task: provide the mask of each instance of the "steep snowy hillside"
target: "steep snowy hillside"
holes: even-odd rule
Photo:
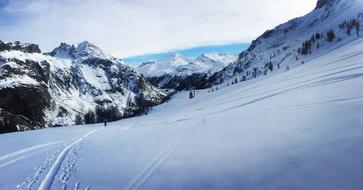
[[[186,92],[181,92],[167,103],[156,107],[146,116],[137,117],[112,123],[106,128],[101,124],[64,128],[56,128],[0,135],[0,189],[97,189],[117,190],[121,189],[194,190],[232,190],[236,189],[259,190],[361,190],[363,186],[363,119],[363,39],[359,39],[335,49],[299,67],[279,73],[275,73],[231,86],[210,93],[206,90],[197,91],[195,99],[190,100]]]
[[[359,0],[319,0],[316,9],[305,16],[294,19],[271,30],[267,31],[257,39],[253,41],[251,46],[245,51],[240,54],[238,60],[210,78],[209,85],[224,83],[228,84],[256,78],[277,71],[284,71],[303,64],[310,60],[323,55],[343,45],[362,37],[360,26],[363,20],[363,1]]]
[[[0,51],[0,95],[1,121],[0,132],[8,132],[51,126],[67,125],[77,123],[85,123],[101,122],[106,119],[113,120],[131,116],[141,112],[148,107],[159,104],[165,99],[166,95],[161,91],[150,84],[134,70],[117,59],[105,53],[94,45],[88,42],[83,42],[75,46],[62,43],[58,48],[47,54],[41,54],[36,45],[15,43],[2,43]],[[26,120],[37,122],[36,126],[27,124]],[[24,120],[20,125],[20,119]],[[15,115],[19,118],[14,119]]]
[[[199,57],[195,58],[191,58],[183,56],[179,54],[172,55],[168,59],[157,62],[156,61],[144,63],[137,66],[136,69],[141,73],[148,78],[148,79],[152,84],[161,88],[183,90],[190,88],[202,88],[205,81],[208,77],[217,72],[221,70],[231,63],[235,62],[237,60],[238,56],[231,54],[210,53],[212,54],[205,54]]]

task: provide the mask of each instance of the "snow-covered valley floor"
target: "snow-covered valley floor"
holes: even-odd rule
[[[295,189],[330,189],[339,189],[360,190],[363,186],[363,38],[293,69],[225,88],[215,92],[197,91],[195,99],[189,100],[186,92],[177,94],[171,101],[155,108],[147,115],[111,123],[105,129],[102,124],[48,129],[0,135],[0,189],[166,189],[194,190],[227,189]]]

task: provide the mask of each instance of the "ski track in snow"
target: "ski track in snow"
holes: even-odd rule
[[[58,156],[53,164],[44,178],[41,182],[39,187],[38,190],[47,190],[51,189],[51,187],[56,176],[60,170],[62,164],[66,158],[69,152],[74,146],[78,144],[91,135],[99,130],[100,129],[95,129],[93,130],[74,142],[63,149],[61,153]],[[74,170],[75,164],[77,160],[77,156],[74,157],[76,158],[70,160],[67,166],[64,170],[62,175],[60,179],[63,185],[63,188],[66,188],[66,183],[70,176],[72,171]]]
[[[33,185],[37,182],[41,174],[43,174],[51,163],[55,158],[55,154],[51,154],[53,155],[48,155],[48,156],[45,161],[44,160],[41,166],[37,168],[33,168],[35,169],[35,174],[26,178],[24,182],[18,185],[17,184],[17,188],[21,188],[27,190],[31,190]]]
[[[65,166],[65,167],[62,168],[62,173],[60,174],[59,181],[61,185],[61,189],[64,190],[66,190],[68,186],[68,181],[72,174],[76,169],[76,164],[78,160],[78,158],[77,151],[73,151],[69,153],[68,154],[68,155],[64,162]],[[80,189],[80,184],[81,183],[77,182],[74,189]],[[80,149],[80,147],[77,147],[77,149]]]
[[[339,82],[344,82],[342,81],[363,77],[363,73],[358,73],[360,74],[353,74],[336,77],[334,77],[313,82],[301,85],[283,90],[272,93],[267,94],[262,96],[263,97],[256,98],[246,102],[233,106],[223,109],[217,111],[211,112],[204,116],[217,114],[219,113],[229,111],[253,104],[267,99],[287,93],[291,92],[292,91],[303,89],[315,87],[317,86],[331,84]],[[359,98],[360,97],[356,98],[359,99]]]
[[[141,188],[155,173],[162,165],[164,163],[165,163],[176,150],[185,140],[189,135],[195,127],[196,126],[190,126],[167,147],[162,153],[158,155],[143,169],[141,173],[134,178],[127,186],[125,189],[128,190],[136,190]]]
[[[63,142],[65,141],[58,141],[54,142],[37,145],[19,150],[12,153],[10,153],[0,157],[0,168],[16,162],[23,159],[28,157],[32,155],[34,152],[35,151],[55,145]],[[10,160],[6,162],[2,162],[5,161],[8,160]]]

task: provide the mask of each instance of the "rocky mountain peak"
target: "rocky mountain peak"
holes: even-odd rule
[[[6,118],[11,120],[0,133],[52,126],[61,126],[73,124],[101,122],[105,119],[112,121],[140,114],[149,107],[162,103],[167,96],[164,92],[154,87],[133,69],[125,64],[120,60],[110,57],[99,48],[88,42],[83,42],[77,45],[70,45],[62,43],[50,53],[28,55],[29,47],[38,47],[26,44],[16,43],[1,43],[0,47],[5,48],[4,52],[0,52],[0,96],[5,101],[0,101],[0,118]],[[27,128],[17,128],[17,124],[24,124]],[[26,49],[22,51],[13,50],[20,48]],[[27,119],[14,117],[18,115]],[[88,115],[92,116],[91,120],[87,119]],[[30,122],[40,123],[35,124]]]
[[[166,59],[168,60],[165,60],[166,63],[171,64],[181,65],[188,64],[189,62],[188,58],[178,53],[176,53],[171,55]]]
[[[75,47],[72,45],[67,44],[65,43],[61,43],[59,47],[56,48],[51,52],[49,54],[54,57],[65,58],[74,58]]]
[[[101,49],[95,45],[87,41],[85,41],[74,45],[70,45],[66,43],[61,43],[59,47],[56,48],[50,53],[49,54],[54,57],[65,58],[80,59],[97,58],[104,59],[108,59],[112,57],[106,53]]]
[[[76,57],[82,57],[97,58],[101,58],[106,59],[110,58],[110,56],[104,52],[104,51],[95,45],[87,41],[85,41],[80,43],[76,46],[76,48],[75,53]]]
[[[7,51],[14,50],[21,51],[27,53],[41,53],[41,51],[38,45],[29,43],[20,43],[19,41],[13,42],[9,42],[7,43],[0,41],[0,51]]]

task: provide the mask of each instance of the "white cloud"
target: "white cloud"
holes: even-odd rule
[[[12,41],[17,40],[38,43],[45,51],[49,51],[62,42],[74,43],[85,40],[90,41],[116,56],[126,56],[157,52],[172,49],[201,45],[234,42],[249,42],[258,36],[266,30],[295,17],[301,16],[314,8],[316,0],[302,0],[296,1],[284,0],[171,0],[41,0],[10,0],[7,6],[0,10],[5,17],[0,18],[1,23],[7,23],[0,26],[0,35],[3,40]],[[8,23],[3,21],[9,19]]]

